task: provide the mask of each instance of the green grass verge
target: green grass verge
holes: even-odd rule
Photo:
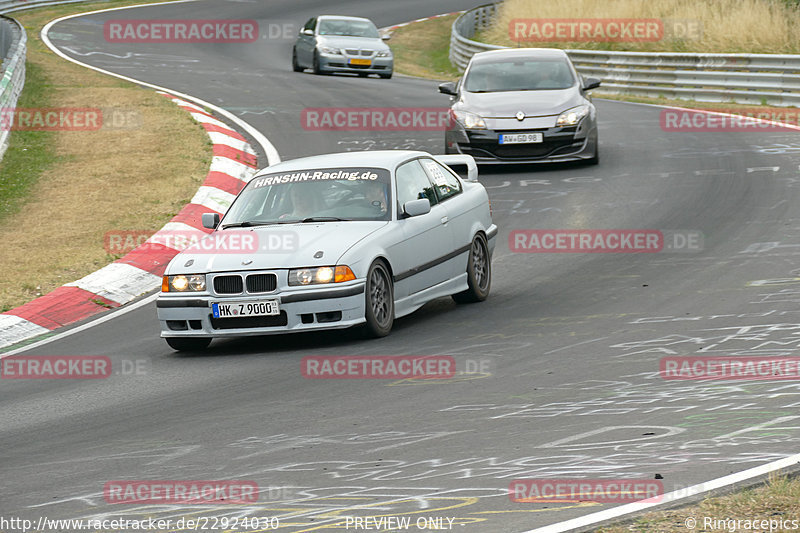
[[[46,170],[59,161],[53,145],[54,133],[43,131],[11,131],[10,144],[0,164],[0,223],[18,211],[24,203],[24,199]],[[17,108],[42,108],[50,105],[47,75],[38,66],[27,62],[26,67],[26,79],[24,89],[17,103]]]
[[[656,533],[729,532],[737,533],[770,531],[774,533],[800,530],[800,479],[774,473],[762,484],[726,495],[706,498],[700,503],[675,509],[647,513],[630,520],[623,524],[606,526],[597,530],[597,533]]]
[[[52,132],[38,131],[11,131],[9,146],[0,163],[0,223],[19,211],[24,205],[26,199],[40,178],[53,166],[68,159],[57,155],[55,145],[56,134]],[[26,77],[24,87],[16,106],[18,108],[40,108],[51,107],[52,86],[46,72],[30,61],[26,61]],[[146,3],[141,0],[117,0],[104,2],[91,2],[38,8],[9,14],[13,17],[21,17],[45,11],[52,16],[60,16],[85,11]],[[38,40],[29,35],[28,47],[43,47]],[[115,84],[124,88],[126,83],[120,80]],[[161,2],[169,0],[149,0],[153,2]],[[27,32],[31,31],[31,27],[26,27]]]
[[[448,16],[416,23],[397,29],[389,42],[391,46],[395,60],[395,72],[407,75],[451,81],[458,79],[459,71],[450,63],[449,54],[450,29],[457,15]]]

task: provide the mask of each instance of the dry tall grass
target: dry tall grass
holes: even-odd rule
[[[500,5],[498,15],[492,27],[481,33],[479,40],[509,46],[656,51],[737,52],[748,53],[800,53],[800,8],[778,0],[523,0],[507,0]],[[657,42],[613,42],[609,43],[591,42],[513,42],[509,34],[509,22],[520,18],[588,18],[657,18],[665,21],[665,28],[669,28],[670,20],[680,19],[700,22],[702,30],[701,37],[683,38],[666,38]]]

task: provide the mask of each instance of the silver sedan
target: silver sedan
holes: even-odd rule
[[[156,307],[163,337],[174,350],[204,349],[213,338],[343,328],[361,325],[370,337],[388,335],[395,318],[410,314],[435,297],[451,296],[458,302],[482,301],[488,296],[491,284],[491,260],[498,230],[492,221],[487,191],[477,180],[477,166],[470,156],[432,156],[426,152],[397,150],[341,153],[302,158],[271,166],[258,173],[240,193],[221,221],[218,214],[204,214],[203,225],[214,230],[206,239],[177,255],[168,265]],[[449,165],[465,165],[468,179],[462,179]]]
[[[311,18],[300,31],[293,48],[292,65],[294,71],[299,72],[310,67],[316,75],[337,72],[355,73],[361,76],[376,74],[383,78],[392,78],[394,64],[392,51],[383,41],[389,39],[387,35],[381,36],[373,23],[368,19],[363,18],[325,15]]]

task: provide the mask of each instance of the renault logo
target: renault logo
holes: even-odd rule
[[[522,111],[518,111],[516,114],[516,119],[519,121],[523,121],[525,117],[525,113]]]

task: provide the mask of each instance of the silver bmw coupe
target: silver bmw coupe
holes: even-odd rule
[[[488,296],[491,284],[491,258],[499,229],[492,221],[487,191],[477,180],[477,166],[470,156],[433,156],[425,152],[393,150],[338,153],[301,158],[264,168],[245,186],[224,216],[214,213],[203,214],[203,225],[213,231],[204,239],[176,255],[166,269],[156,308],[163,338],[175,350],[205,349],[213,338],[344,328],[360,325],[370,337],[384,336],[390,332],[394,319],[409,314],[435,298],[451,296],[458,302],[480,302]],[[466,180],[456,173],[449,165],[466,167]]]

